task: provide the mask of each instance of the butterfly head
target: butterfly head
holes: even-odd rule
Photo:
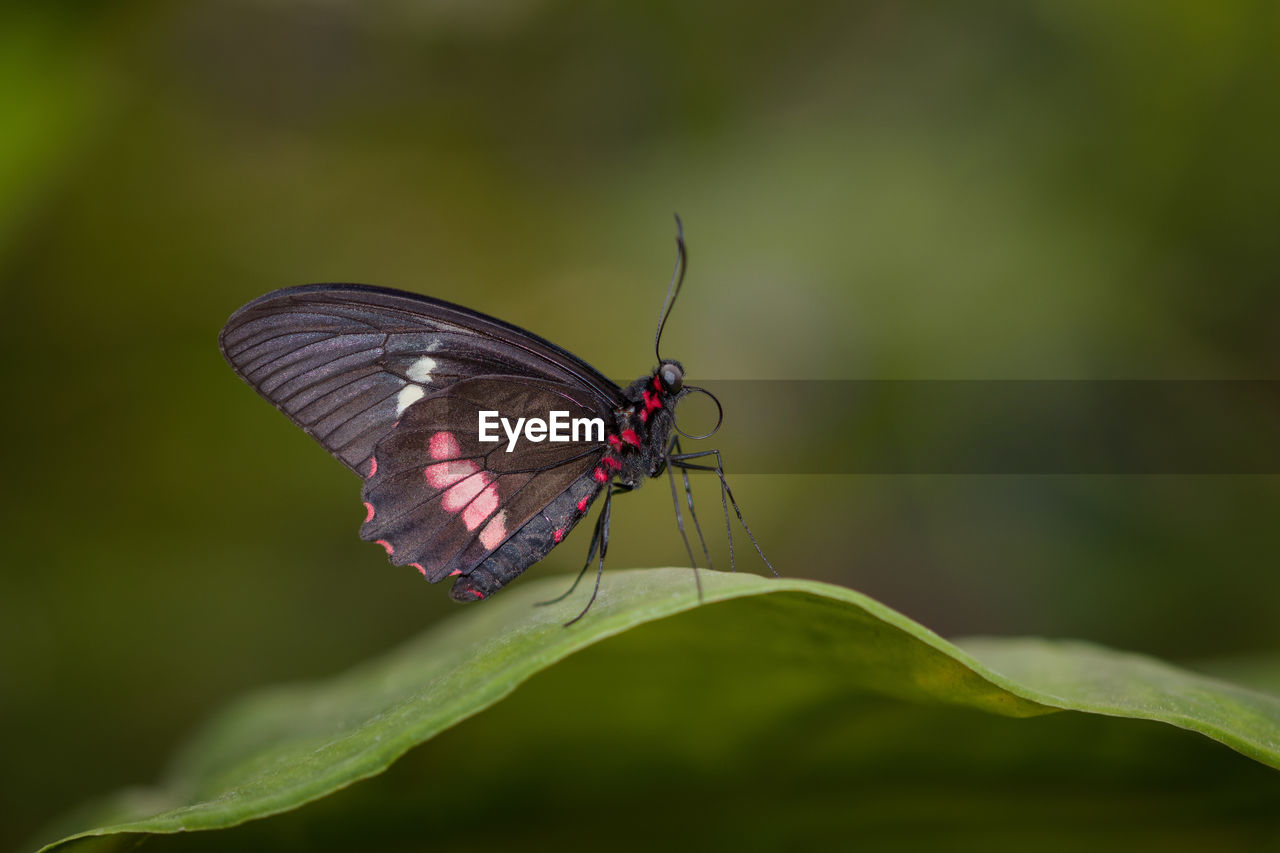
[[[684,374],[682,366],[677,361],[665,361],[660,366],[657,372],[657,376],[661,384],[664,393],[670,395],[678,395],[683,386]]]

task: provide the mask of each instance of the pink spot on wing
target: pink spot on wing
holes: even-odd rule
[[[477,497],[488,483],[487,475],[481,471],[456,483],[445,492],[442,502],[443,507],[446,511],[454,513],[461,511]]]
[[[615,452],[621,452],[622,448],[622,440],[616,435],[612,435],[607,436],[608,441]]]
[[[392,545],[386,540],[376,540],[376,544],[382,545],[386,551],[389,556],[394,553],[394,549]]]
[[[419,563],[410,563],[409,565],[418,570],[424,578],[426,575],[426,571],[424,567]]]
[[[374,508],[372,504],[368,502],[364,502],[364,505],[367,511],[367,515],[365,521],[367,523],[373,519],[375,514]]]
[[[451,432],[443,431],[434,434],[429,441],[429,452],[432,458],[437,460],[458,458],[461,454],[461,449],[458,442]]]
[[[497,513],[485,526],[481,531],[479,539],[484,548],[491,551],[498,547],[507,537],[507,531],[505,527],[506,510]]]
[[[367,476],[370,478],[374,476],[377,471],[378,465],[376,457],[370,456],[370,468],[369,472]]]
[[[489,483],[479,495],[467,505],[463,513],[463,521],[468,530],[474,530],[498,508],[499,500],[496,483]]]
[[[578,512],[581,513],[586,511],[588,503],[588,498],[584,496],[577,505]]]
[[[438,489],[444,489],[480,471],[478,463],[466,460],[441,462],[426,466],[424,473],[430,485]]]
[[[452,571],[449,576],[451,577],[455,577],[461,574],[463,570],[459,569],[455,569],[457,570]]]
[[[553,535],[553,539],[555,543],[560,543],[563,539],[565,534],[563,529],[557,529]]]
[[[636,447],[640,447],[642,443],[634,430],[627,428],[621,434],[621,439],[626,442]]]
[[[598,467],[593,472],[593,476],[598,482],[603,483],[608,481],[609,477],[602,468]]]

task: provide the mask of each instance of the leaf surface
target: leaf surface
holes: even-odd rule
[[[845,588],[798,579],[768,579],[747,574],[701,573],[706,596],[700,607],[687,569],[610,571],[590,615],[567,629],[562,624],[583,606],[585,590],[552,607],[532,606],[562,590],[562,576],[516,586],[490,602],[473,606],[396,650],[324,682],[270,689],[251,695],[215,716],[176,758],[166,779],[155,788],[122,792],[68,818],[59,829],[65,843],[75,838],[224,828],[296,808],[382,772],[408,751],[502,700],[527,680],[591,645],[593,666],[562,692],[567,702],[603,691],[628,695],[626,708],[647,719],[669,720],[694,707],[699,715],[726,715],[731,730],[748,726],[764,733],[800,710],[871,694],[922,704],[957,706],[1012,717],[1033,717],[1063,710],[1162,722],[1203,734],[1273,768],[1280,767],[1280,698],[1143,657],[1079,642],[1018,638],[974,638],[954,644],[870,598]],[[661,682],[641,691],[627,676],[646,677],[642,659],[661,661]],[[609,720],[594,722],[607,733]]]

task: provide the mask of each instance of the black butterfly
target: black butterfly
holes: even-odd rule
[[[604,501],[580,580],[599,549],[598,589],[609,538],[611,498],[668,471],[678,525],[696,572],[696,562],[685,531],[671,466],[681,468],[689,509],[700,539],[687,470],[715,471],[720,480],[726,527],[730,502],[755,546],[725,479],[718,450],[682,454],[676,435],[686,435],[675,426],[675,404],[692,392],[710,393],[685,384],[682,365],[657,354],[662,331],[684,277],[686,250],[679,232],[676,270],[663,305],[655,341],[658,368],[622,389],[577,357],[530,332],[457,305],[406,292],[355,284],[319,284],[276,290],[236,310],[220,334],[220,349],[237,374],[362,478],[366,516],[360,537],[384,546],[392,563],[416,567],[431,583],[456,576],[450,596],[463,603],[487,598],[543,557],[568,534],[603,491]],[[538,441],[532,428],[513,443],[509,427],[520,418],[552,420],[551,412],[563,413],[567,441]],[[481,430],[481,412],[495,412],[509,421],[494,444],[492,430]],[[693,462],[714,457],[715,466]]]

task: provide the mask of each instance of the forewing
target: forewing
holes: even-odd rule
[[[241,377],[352,470],[366,476],[372,451],[413,403],[477,376],[500,374],[563,384],[585,395],[591,410],[608,410],[623,401],[616,386],[580,359],[530,332],[460,306],[401,291],[357,285],[307,285],[277,290],[243,307],[232,316],[219,336],[223,355]]]
[[[479,410],[497,411],[513,424],[521,417],[548,418],[551,411],[565,411],[569,419],[604,417],[583,387],[513,376],[494,376],[460,381],[411,405],[388,436],[377,446],[363,490],[367,517],[360,536],[383,545],[394,564],[417,566],[432,583],[454,574],[466,574],[496,551],[510,537],[600,461],[607,445],[598,440],[532,443],[521,438],[510,453],[505,433],[497,443],[479,441]]]

